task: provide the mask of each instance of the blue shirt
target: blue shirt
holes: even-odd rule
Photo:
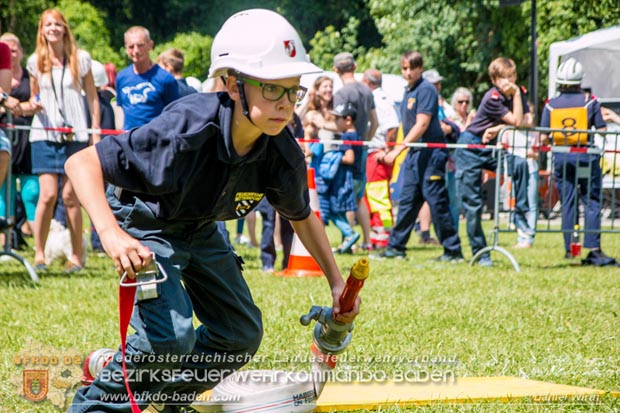
[[[119,72],[116,82],[117,104],[122,107],[124,114],[124,129],[128,130],[132,128],[142,126],[159,115],[166,105],[179,98],[178,84],[172,75],[156,64],[145,73],[136,74],[132,64]]]
[[[354,153],[354,162],[352,166],[353,179],[360,180],[364,179],[365,174],[366,158],[366,150],[365,146],[359,145],[345,145],[341,146],[341,150],[345,151],[348,149],[352,149]],[[344,132],[340,139],[344,141],[352,141],[361,142],[362,140],[361,136],[355,131],[351,132]]]
[[[406,87],[403,99],[400,108],[404,135],[407,135],[416,122],[416,118],[418,113],[430,115],[431,119],[428,127],[418,142],[444,142],[444,136],[438,118],[438,95],[434,86],[430,83],[421,77],[411,88]]]
[[[579,107],[587,107],[588,119],[588,128],[594,127],[598,129],[606,127],[606,123],[602,116],[600,103],[597,99],[586,100],[585,94],[580,91],[565,91],[558,96],[550,100],[544,108],[542,113],[540,126],[546,128],[550,128],[550,110],[548,105],[556,109]]]
[[[486,92],[479,106],[475,116],[471,123],[465,130],[481,138],[486,129],[503,123],[502,118],[507,114],[513,110],[513,100],[512,96],[506,97],[494,86]],[[523,114],[531,112],[527,103],[525,88],[521,88],[521,97],[523,110]]]
[[[171,220],[221,221],[240,218],[247,214],[266,196],[270,204],[286,219],[295,221],[305,219],[310,213],[306,166],[303,153],[287,127],[277,136],[262,135],[248,155],[240,156],[234,150],[230,128],[235,104],[226,93],[195,93],[180,99],[167,107],[161,115],[146,125],[121,135],[107,137],[95,146],[100,160],[104,179],[123,191],[117,191],[117,196],[123,204],[134,203],[134,196],[145,202],[156,218]]]

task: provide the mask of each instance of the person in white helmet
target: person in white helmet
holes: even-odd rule
[[[601,215],[602,174],[599,154],[575,153],[553,153],[553,159],[555,183],[559,193],[562,211],[562,224],[565,252],[565,258],[573,258],[570,249],[571,238],[575,225],[579,224],[579,212],[578,203],[580,199],[584,209],[585,233],[583,247],[591,250],[582,263],[600,266],[609,265],[616,265],[616,261],[602,252],[600,235]],[[553,129],[606,130],[606,123],[602,116],[600,103],[595,97],[586,95],[581,89],[581,82],[584,76],[583,66],[575,58],[570,58],[559,66],[556,75],[556,81],[559,86],[559,95],[549,100],[543,109],[540,126]],[[565,146],[594,146],[594,134],[578,133],[567,134],[560,132],[540,135],[543,142],[548,143],[552,140],[554,145]],[[589,178],[584,175],[578,176],[578,169],[582,175],[584,170],[589,171]]]
[[[341,314],[338,299],[345,285],[335,261],[322,224],[310,208],[304,155],[287,126],[293,115],[295,103],[303,98],[305,90],[300,84],[300,75],[322,71],[309,61],[299,35],[286,19],[272,11],[254,9],[236,13],[226,21],[212,43],[210,77],[222,77],[226,91],[217,93],[192,94],[169,105],[160,116],[144,126],[119,136],[111,136],[71,157],[65,168],[98,231],[105,250],[112,259],[119,275],[126,273],[131,278],[151,263],[151,253],[168,275],[168,281],[158,285],[158,297],[136,302],[132,323],[136,333],[127,339],[129,385],[141,409],[157,400],[180,400],[187,406],[199,395],[248,362],[259,347],[263,330],[260,311],[254,303],[242,273],[243,261],[222,238],[216,227],[216,221],[237,219],[246,215],[265,197],[280,214],[291,222],[300,239],[321,267],[329,284],[336,320],[347,323],[359,312],[359,298],[351,312]],[[119,378],[121,364],[116,356],[91,385],[77,390],[70,412],[130,412],[125,385]],[[179,411],[179,406],[165,405],[163,412]],[[165,375],[171,371],[183,372],[174,380]],[[201,325],[195,329],[192,322],[193,314]],[[110,184],[106,195],[104,191],[104,180]]]

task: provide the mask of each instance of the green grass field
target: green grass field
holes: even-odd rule
[[[440,247],[417,246],[417,236],[412,236],[407,260],[381,261],[371,259],[371,273],[363,291],[363,308],[357,319],[354,338],[339,368],[367,372],[377,377],[392,376],[404,371],[423,372],[430,369],[455,378],[478,376],[513,376],[611,391],[620,391],[620,268],[577,267],[564,259],[560,234],[538,234],[534,249],[512,251],[510,247],[516,242],[516,234],[500,234],[500,244],[513,252],[521,267],[521,273],[515,273],[507,259],[494,253],[494,268],[469,267],[467,263],[442,265],[429,260],[441,254]],[[118,346],[117,306],[117,277],[109,260],[91,254],[85,271],[77,275],[65,275],[61,264],[55,264],[36,287],[27,280],[22,267],[13,263],[0,263],[1,325],[0,412],[59,412],[64,410],[47,401],[32,403],[18,394],[25,366],[17,364],[23,355],[59,355],[57,368],[64,364],[66,383],[54,383],[70,394],[79,377],[78,361],[93,349]],[[300,325],[298,319],[314,305],[329,305],[330,299],[326,281],[316,278],[282,278],[260,272],[259,250],[238,247],[246,262],[246,277],[264,317],[265,336],[258,358],[247,367],[289,370],[309,370],[307,359],[312,329]],[[608,395],[584,402],[533,403],[529,400],[452,405],[440,404],[410,409],[427,412],[585,412],[620,412],[620,399]],[[603,248],[610,256],[620,256],[620,236],[603,234]],[[361,254],[336,257],[344,274]],[[328,227],[328,233],[335,246],[339,239],[333,227]],[[461,222],[461,231],[467,259],[471,256]],[[381,411],[399,411],[408,409],[386,407]],[[31,251],[22,254],[32,260]],[[39,368],[48,369],[39,359]]]

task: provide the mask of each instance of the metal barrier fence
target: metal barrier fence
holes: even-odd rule
[[[576,232],[580,239],[585,234],[620,233],[620,144],[618,131],[571,130],[541,128],[521,129],[509,127],[502,130],[498,136],[497,164],[494,200],[492,242],[473,257],[471,261],[472,266],[483,255],[495,251],[505,255],[511,262],[516,271],[520,271],[519,265],[511,253],[499,246],[499,234],[517,231],[515,221],[526,216],[534,223],[535,233],[561,233],[568,237]],[[580,135],[583,143],[572,146],[558,144],[558,136]],[[549,136],[552,144],[544,145],[540,140],[541,135]],[[518,172],[524,161],[527,165],[526,176]],[[528,179],[533,166],[535,179]]]
[[[498,133],[497,145],[429,143],[418,142],[406,144],[408,148],[447,149],[491,149],[498,160],[493,198],[493,210],[494,224],[489,245],[476,253],[469,263],[473,266],[483,255],[495,251],[507,257],[517,272],[521,269],[511,253],[499,246],[499,233],[515,233],[513,217],[519,212],[514,180],[509,172],[514,161],[528,160],[536,167],[536,183],[530,198],[534,206],[530,212],[535,215],[535,233],[573,233],[575,228],[562,228],[557,221],[567,207],[560,202],[560,194],[566,193],[568,188],[580,186],[583,190],[580,194],[584,203],[579,204],[580,196],[574,196],[571,220],[579,224],[578,235],[590,233],[620,233],[620,131],[601,132],[590,130],[575,130],[538,128],[524,129],[508,127]],[[571,156],[581,158],[590,158],[601,166],[599,209],[596,218],[600,220],[602,213],[608,214],[602,226],[592,229],[582,216],[593,198],[593,188],[592,161],[577,166],[576,171],[571,171],[572,179],[567,179],[569,166],[564,162],[561,170],[554,170],[554,161],[557,156]],[[539,138],[541,134],[554,135],[582,137],[575,146],[553,144],[543,146]],[[30,264],[10,249],[10,240],[8,236],[0,255],[8,255],[18,260],[25,266],[33,281],[38,281],[37,274]],[[333,140],[309,140],[299,139],[300,142],[358,145],[368,146],[369,142]],[[11,123],[10,111],[8,111],[7,124],[0,124],[11,137],[18,129],[33,129],[29,126],[16,126]],[[115,135],[125,132],[120,130],[86,129],[87,133],[111,134]],[[7,219],[10,219],[11,187],[7,185],[5,194],[7,201]],[[83,131],[69,128],[43,128],[66,133]],[[559,176],[563,187],[555,185]],[[10,167],[6,181],[11,182]]]
[[[12,195],[12,148],[15,139],[19,139],[16,129],[12,128],[12,117],[11,110],[5,108],[8,127],[4,130],[9,140],[9,164],[7,170],[7,174],[5,178],[5,189],[4,193],[5,201],[5,212],[4,217],[9,225],[4,231],[4,245],[0,252],[0,256],[8,256],[18,261],[25,267],[28,274],[33,282],[38,283],[39,278],[35,270],[30,263],[18,254],[12,251],[11,246],[11,235],[12,228],[15,224],[14,219],[11,213],[13,200]]]

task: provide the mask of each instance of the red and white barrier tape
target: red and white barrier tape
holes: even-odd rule
[[[413,143],[386,143],[387,146],[393,146],[404,145],[411,148],[444,149],[464,149],[495,150],[502,149],[506,151],[512,148],[523,149],[523,146],[515,146],[492,144],[494,145],[476,144],[440,143],[415,142]],[[12,130],[41,130],[58,132],[63,134],[74,133],[83,133],[106,135],[119,135],[125,133],[125,130],[107,129],[81,129],[58,127],[37,127],[0,123],[0,127]],[[556,146],[534,146],[530,148],[541,152],[564,153],[578,153],[591,154],[614,153],[620,153],[620,149],[612,150],[607,149],[603,150],[596,147]],[[367,141],[333,140],[303,139],[298,137],[298,142],[309,143],[319,143],[335,145],[369,146],[371,142]]]
[[[403,145],[414,148],[441,149],[479,149],[496,150],[501,149],[506,151],[512,148],[525,149],[521,146],[498,145],[496,144],[491,145],[479,144],[464,144],[442,143],[435,143],[415,142],[413,143],[386,143],[387,146],[394,146]],[[620,153],[620,149],[616,150],[602,150],[596,147],[555,146],[535,146],[530,148],[541,152],[564,153],[586,153],[590,154],[613,153]],[[305,139],[298,139],[299,142],[312,143],[319,143],[337,145],[364,146],[369,146],[371,142],[367,141],[330,140]]]
[[[99,135],[119,135],[126,132],[125,130],[107,129],[96,129],[90,128],[84,129],[80,129],[64,127],[35,127],[23,125],[17,125],[5,123],[0,123],[0,127],[10,130],[42,130],[63,133],[63,134],[76,133],[101,134]]]

